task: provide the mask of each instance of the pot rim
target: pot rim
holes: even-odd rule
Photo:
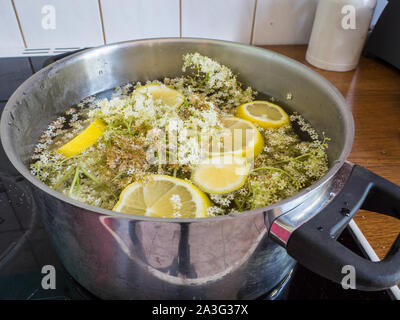
[[[307,196],[310,192],[315,191],[326,183],[335,175],[345,162],[351,150],[354,137],[354,121],[352,113],[343,96],[336,87],[321,75],[313,70],[309,67],[293,59],[267,49],[229,41],[200,38],[155,38],[149,39],[126,41],[95,47],[81,51],[61,59],[49,65],[31,76],[21,84],[9,99],[3,111],[0,123],[0,138],[5,152],[10,161],[20,174],[36,187],[42,191],[66,203],[97,214],[134,220],[140,220],[157,222],[178,223],[211,222],[211,221],[229,219],[245,215],[249,215],[277,211],[283,213],[280,208]],[[61,69],[64,65],[77,59],[84,55],[88,56],[97,51],[107,51],[116,48],[126,48],[142,44],[161,43],[173,43],[178,42],[228,45],[243,50],[250,51],[264,55],[274,55],[285,61],[293,67],[300,68],[312,78],[316,79],[323,88],[336,98],[338,107],[344,116],[346,134],[344,146],[338,159],[334,161],[331,167],[323,177],[309,187],[290,197],[268,206],[252,210],[240,212],[238,215],[231,215],[217,216],[205,218],[176,219],[172,218],[161,218],[147,217],[115,212],[111,210],[89,205],[66,196],[61,193],[54,190],[32,175],[30,171],[15,154],[10,142],[10,114],[16,103],[25,92],[39,82],[37,80],[47,75],[50,71],[54,72],[58,69]]]

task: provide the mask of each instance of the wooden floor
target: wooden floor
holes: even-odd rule
[[[312,66],[305,61],[306,46],[264,46],[263,47],[288,56],[305,64],[325,77],[338,88],[345,98],[354,115],[355,123],[355,139],[349,160],[363,166],[400,186],[400,71],[382,62],[373,59],[362,57],[357,70],[346,72],[333,72],[321,70]],[[380,258],[384,257],[400,230],[400,220],[371,212],[360,211],[354,219]]]

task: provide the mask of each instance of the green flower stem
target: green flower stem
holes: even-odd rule
[[[74,169],[72,166],[71,168],[67,170],[64,174],[56,183],[55,185],[54,183],[53,189],[57,189],[64,181],[70,177],[74,170]]]
[[[234,197],[234,201],[240,212],[242,209],[242,204],[235,198]]]
[[[79,175],[80,171],[78,166],[75,170],[75,174],[70,188],[69,191],[69,197],[72,197],[75,185],[75,183],[76,185],[79,179]]]
[[[167,150],[165,150],[166,154],[168,155],[168,159],[167,160],[171,162],[172,164],[172,162],[177,160],[178,156],[177,158],[178,155],[177,152],[174,153]]]
[[[119,172],[116,176],[112,178],[110,182],[112,183],[113,182],[117,179],[122,176],[123,172]]]
[[[80,169],[87,177],[97,184],[100,184],[99,180],[95,177],[88,171],[83,167],[81,165]]]
[[[94,182],[100,187],[105,189],[106,190],[112,195],[114,199],[117,199],[117,197],[113,191],[105,184],[103,184],[95,177],[84,168],[82,167],[79,169],[90,179]],[[109,182],[111,182],[119,177],[123,173],[119,173]]]
[[[202,87],[200,86],[204,86],[203,85],[210,77],[208,72],[202,81],[199,86]]]
[[[311,152],[304,154],[294,158],[295,161],[297,161],[303,158],[307,157],[311,157],[313,156]]]
[[[60,164],[63,164],[65,161],[73,159],[75,159],[85,156],[82,154],[78,154],[80,155],[77,155],[69,157],[66,158],[61,161]]]
[[[129,121],[124,120],[124,124],[126,125],[128,132],[129,135],[132,135],[132,129],[131,131],[133,119],[132,119]]]
[[[248,183],[249,193],[249,197],[251,192],[252,199],[251,206],[250,205],[250,210],[252,210],[254,208],[255,198],[256,193],[255,193],[254,189],[251,184],[249,180]],[[248,196],[246,200],[246,201],[248,200]]]
[[[114,199],[118,199],[117,195],[112,191],[112,189],[105,184],[101,184],[103,185],[99,185],[102,187],[111,194]]]
[[[252,201],[251,205],[250,210],[253,210],[255,206],[255,201],[257,193],[254,189],[252,192]]]
[[[265,170],[276,171],[284,174],[290,178],[298,187],[300,187],[300,183],[287,172],[284,170],[279,168],[271,167],[258,167],[260,168],[253,169],[252,172],[258,171],[261,170]]]
[[[310,156],[312,156],[312,152],[301,155],[297,157],[291,158],[287,160],[283,160],[273,163],[272,165],[282,164],[283,163],[287,163],[293,160],[296,161],[298,161],[303,158]]]
[[[79,171],[77,177],[76,182],[76,190],[79,194],[80,186],[80,176]],[[77,169],[79,170],[79,168]]]

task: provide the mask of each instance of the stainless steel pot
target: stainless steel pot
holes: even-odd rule
[[[387,259],[379,263],[372,263],[352,253],[337,243],[336,238],[363,202],[379,212],[393,215],[398,214],[400,191],[398,187],[360,167],[345,162],[352,145],[354,128],[352,115],[341,94],[325,79],[300,63],[268,50],[230,42],[196,39],[156,39],[120,43],[87,50],[63,59],[38,72],[22,84],[8,101],[1,119],[1,141],[8,157],[19,172],[35,186],[42,205],[44,222],[60,257],[68,271],[86,288],[101,298],[149,299],[153,298],[208,299],[248,299],[255,298],[277,286],[293,268],[297,260],[316,272],[338,282],[342,279],[341,266],[354,265],[357,272],[356,286],[361,289],[372,290],[388,287],[400,282],[400,270],[399,237]],[[66,197],[45,185],[29,173],[28,164],[33,147],[48,123],[70,106],[91,95],[130,81],[142,81],[181,75],[182,55],[188,52],[197,52],[214,58],[240,74],[240,80],[256,89],[286,102],[289,109],[301,113],[320,133],[324,132],[331,140],[328,152],[330,171],[318,182],[294,196],[273,205],[237,215],[202,219],[156,219],[122,214],[87,205]],[[384,194],[382,202],[377,199]]]

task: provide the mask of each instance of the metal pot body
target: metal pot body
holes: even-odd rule
[[[66,268],[82,285],[100,298],[153,299],[249,299],[258,297],[276,287],[293,268],[295,262],[284,249],[268,237],[271,222],[301,204],[313,204],[325,194],[334,176],[343,164],[350,150],[353,137],[353,119],[342,96],[328,81],[298,62],[267,50],[229,42],[195,39],[156,39],[123,43],[91,49],[61,60],[40,71],[21,85],[7,103],[1,122],[1,137],[4,149],[17,170],[35,186],[42,204],[44,221],[59,255]],[[321,180],[295,196],[268,207],[232,216],[187,220],[146,218],[121,214],[83,204],[59,194],[34,178],[28,168],[31,152],[40,135],[54,118],[72,105],[91,95],[131,81],[144,81],[181,75],[182,55],[188,52],[197,52],[212,57],[240,74],[239,80],[261,92],[267,93],[286,103],[287,108],[303,115],[320,133],[324,132],[331,140],[328,152],[330,170]]]
[[[82,209],[59,200],[40,191],[45,210],[41,210],[44,222],[62,262],[71,275],[88,290],[100,298],[110,299],[253,299],[274,290],[294,267],[296,261],[287,254],[285,249],[268,238],[268,226],[262,213],[255,215],[245,215],[227,220],[190,223],[154,222],[102,215]]]

